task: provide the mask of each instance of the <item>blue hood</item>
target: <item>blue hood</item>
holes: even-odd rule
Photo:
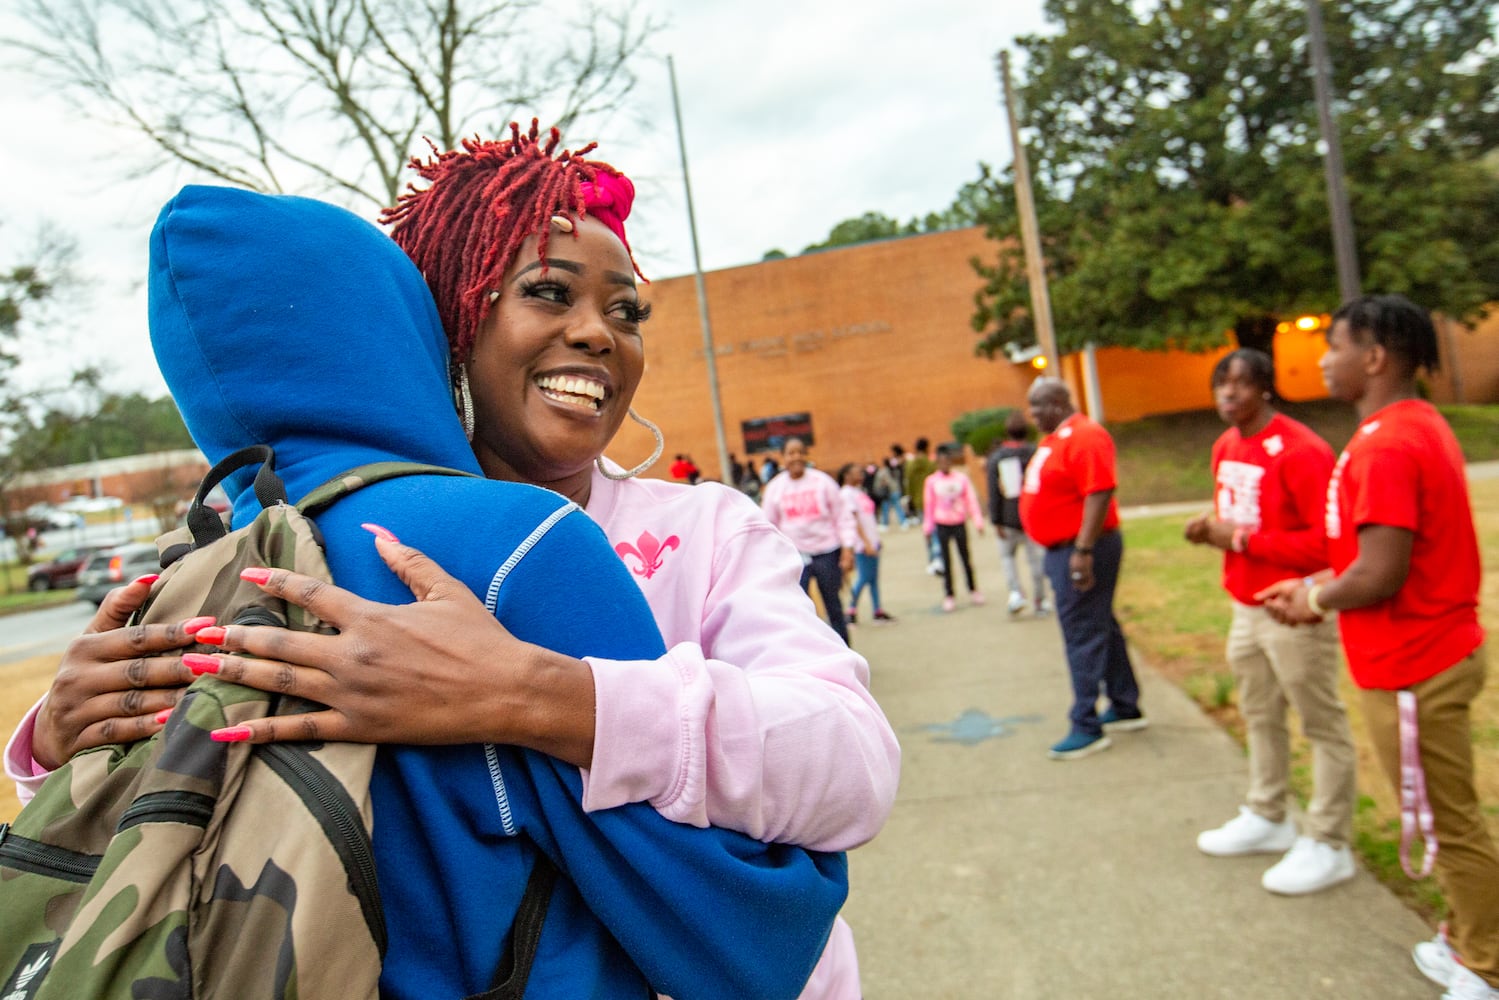
[[[211,463],[247,445],[271,443],[293,500],[338,472],[368,462],[397,458],[480,472],[454,413],[448,382],[447,343],[424,280],[404,252],[372,224],[344,210],[314,200],[215,187],[188,186],[164,207],[150,238],[150,333],[160,368],[193,437]],[[256,509],[246,473],[229,483],[230,496],[244,492],[236,506],[236,523],[252,518]]]
[[[380,748],[372,784],[376,867],[390,940],[381,979],[382,998],[457,998],[488,989],[537,850],[550,856],[564,875],[553,895],[526,998],[643,996],[647,984],[678,997],[795,997],[813,967],[847,889],[844,858],[671,823],[643,803],[584,814],[578,770],[530,750],[470,745]],[[188,186],[163,209],[151,238],[150,311],[153,348],[190,431],[212,464],[245,445],[269,444],[292,499],[360,464],[391,459],[478,471],[448,396],[446,343],[424,281],[404,253],[376,227],[340,209],[308,199]],[[576,506],[546,489],[468,477],[410,476],[367,485],[317,515],[336,582],[369,600],[406,604],[413,597],[381,561],[361,523],[373,520],[424,551],[472,590],[517,638],[575,656],[649,660],[665,652],[647,604],[602,533]],[[240,525],[258,509],[246,474],[228,483]]]

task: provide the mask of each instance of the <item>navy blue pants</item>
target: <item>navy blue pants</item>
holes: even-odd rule
[[[827,613],[829,623],[847,645],[849,641],[846,619],[840,595],[843,577],[840,561],[841,550],[835,549],[829,552],[811,556],[811,561],[803,567],[800,582],[801,590],[806,591],[809,580],[815,579]]]
[[[1043,567],[1052,587],[1075,698],[1069,714],[1072,731],[1092,735],[1101,733],[1096,704],[1101,692],[1106,694],[1118,714],[1127,718],[1139,715],[1139,690],[1120,625],[1113,613],[1113,601],[1123,553],[1122,535],[1117,531],[1103,533],[1094,543],[1093,558],[1094,587],[1081,593],[1072,586],[1069,563],[1074,548],[1070,544],[1047,549]]]

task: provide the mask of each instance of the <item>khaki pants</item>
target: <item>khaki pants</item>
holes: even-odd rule
[[[1264,609],[1235,602],[1225,655],[1238,683],[1240,711],[1246,723],[1250,778],[1246,802],[1254,812],[1275,823],[1285,818],[1290,762],[1287,705],[1296,709],[1313,753],[1313,795],[1307,810],[1304,834],[1338,847],[1349,844],[1355,793],[1356,758],[1345,708],[1338,696],[1337,684],[1340,673],[1336,624],[1332,619],[1310,626],[1285,626],[1274,621]]]
[[[1486,673],[1486,653],[1482,647],[1459,663],[1409,688],[1416,694],[1419,731],[1419,749],[1439,847],[1434,871],[1449,904],[1448,937],[1451,945],[1468,967],[1492,985],[1499,986],[1499,854],[1481,813],[1475,790],[1469,707],[1482,690]],[[1383,770],[1398,790],[1400,783],[1400,755],[1395,691],[1365,690],[1360,693],[1368,728]]]

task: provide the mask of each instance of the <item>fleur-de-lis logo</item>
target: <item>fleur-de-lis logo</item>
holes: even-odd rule
[[[644,531],[634,544],[623,542],[615,546],[615,551],[630,566],[632,556],[639,566],[631,566],[632,572],[649,580],[662,565],[662,558],[667,551],[677,549],[680,544],[679,538],[673,535],[660,542],[650,531]]]

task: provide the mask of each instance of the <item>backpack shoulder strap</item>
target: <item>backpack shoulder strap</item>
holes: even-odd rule
[[[390,479],[413,475],[438,475],[481,478],[472,473],[429,464],[398,461],[385,461],[363,464],[338,475],[315,488],[297,502],[296,507],[304,516],[309,516],[329,506],[337,500],[367,485]]]

